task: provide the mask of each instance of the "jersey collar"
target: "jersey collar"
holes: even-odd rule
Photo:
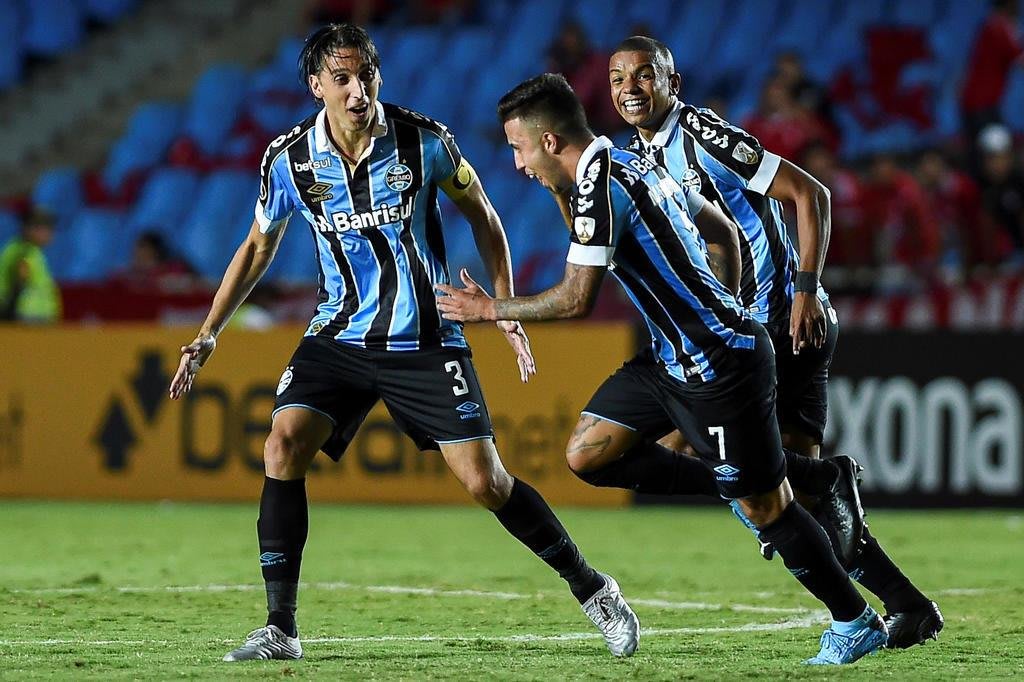
[[[326,125],[326,107],[321,109],[316,119],[314,136],[317,153],[332,153],[341,158],[345,158],[334,145],[327,134]],[[375,104],[375,120],[371,136],[371,141],[361,157],[360,161],[371,153],[376,139],[387,135],[388,127],[383,106],[379,100]]]
[[[576,183],[578,184],[582,182],[585,176],[586,169],[592,159],[596,154],[605,149],[611,148],[613,144],[610,139],[604,136],[600,136],[595,138],[582,153],[576,167]]]
[[[638,132],[638,137],[646,151],[652,147],[663,148],[669,143],[672,134],[678,122],[683,106],[682,101],[676,100],[670,109],[662,125],[649,143]]]

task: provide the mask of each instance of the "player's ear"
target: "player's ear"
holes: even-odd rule
[[[324,93],[318,75],[314,74],[310,74],[307,78],[309,88],[315,98],[322,100],[324,99]]]
[[[563,146],[561,139],[559,136],[552,132],[544,132],[541,136],[541,147],[550,155],[555,155],[560,152]]]
[[[669,75],[669,90],[673,96],[678,96],[681,88],[681,82],[682,76],[677,72]]]

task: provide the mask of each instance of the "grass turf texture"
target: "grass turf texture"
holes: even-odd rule
[[[1024,520],[1014,512],[876,512],[869,517],[874,532],[917,584],[940,603],[948,623],[939,641],[905,651],[884,651],[840,670],[807,668],[799,661],[816,653],[822,613],[777,559],[769,564],[758,557],[753,540],[726,509],[561,510],[560,516],[592,563],[616,576],[646,629],[663,631],[647,635],[633,659],[613,660],[560,579],[504,532],[490,514],[473,508],[313,506],[298,618],[307,653],[305,661],[228,664],[218,660],[265,617],[255,538],[256,505],[5,503],[0,504],[0,532],[5,552],[0,567],[0,679],[324,678],[329,679],[675,679],[798,678],[984,679],[1024,675],[1024,589],[1019,585],[1024,549]],[[166,586],[196,586],[184,591],[165,590]],[[418,593],[400,588],[432,588]]]

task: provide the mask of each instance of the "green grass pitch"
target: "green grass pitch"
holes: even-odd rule
[[[777,560],[768,564],[757,555],[753,540],[726,509],[560,510],[561,518],[595,567],[615,574],[646,630],[636,657],[614,660],[557,576],[509,537],[489,513],[474,508],[313,506],[300,595],[300,627],[306,651],[305,661],[226,664],[219,658],[264,620],[264,608],[255,541],[256,505],[104,504],[1,502],[0,507],[0,679],[318,678],[323,679],[825,679],[986,679],[1024,676],[1024,520],[1020,512],[876,512],[869,517],[875,535],[923,590],[939,602],[948,623],[939,641],[905,651],[885,651],[840,670],[808,669],[799,662],[816,652],[823,613]]]

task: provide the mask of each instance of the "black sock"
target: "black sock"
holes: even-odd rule
[[[828,491],[836,480],[839,474],[837,466],[828,460],[807,457],[786,449],[784,449],[787,469],[787,478],[794,490],[807,495],[820,495]]]
[[[604,586],[604,580],[586,561],[550,508],[537,491],[521,480],[515,478],[509,500],[498,510],[493,512],[505,529],[554,569],[567,581],[574,596],[582,603]]]
[[[657,443],[641,443],[628,450],[623,456],[600,469],[576,474],[579,478],[594,486],[630,489],[641,493],[673,495],[689,494],[718,496],[718,489],[714,477],[705,465],[698,458],[678,453]]]
[[[912,610],[928,604],[928,598],[917,589],[892,561],[865,527],[863,534],[864,543],[860,555],[851,563],[849,574],[862,585],[882,600],[888,613]]]
[[[760,540],[772,543],[789,571],[816,597],[825,604],[835,621],[851,621],[861,616],[867,604],[853,585],[835,557],[829,540],[821,526],[797,502],[791,502],[777,519],[760,530]]]
[[[297,636],[295,617],[298,584],[302,553],[308,532],[308,509],[304,479],[284,481],[266,477],[261,498],[259,518],[257,524],[260,552],[260,562],[267,592],[268,614],[267,625],[275,625],[291,637]]]

